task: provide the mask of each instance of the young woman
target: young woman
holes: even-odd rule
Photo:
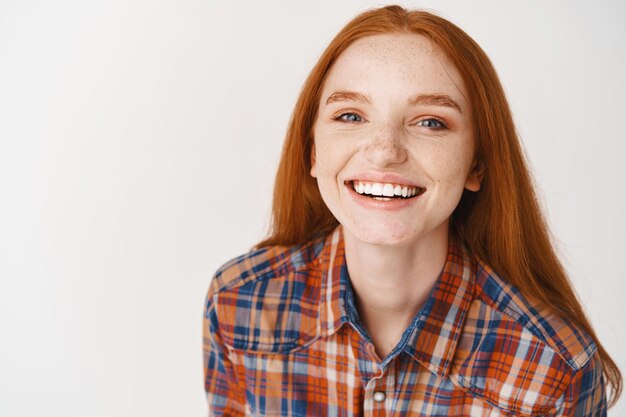
[[[390,6],[360,14],[336,35],[305,82],[290,124],[275,185],[272,234],[254,250],[225,264],[216,274],[208,294],[204,329],[205,385],[211,415],[298,416],[485,416],[508,415],[592,416],[607,414],[606,386],[611,386],[614,402],[621,390],[621,374],[595,335],[554,252],[536,200],[505,96],[492,64],[477,44],[455,25],[433,14]]]

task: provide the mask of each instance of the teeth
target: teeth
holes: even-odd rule
[[[401,186],[397,184],[383,183],[374,183],[357,181],[353,181],[353,188],[357,193],[374,196],[374,198],[387,201],[391,199],[385,197],[394,197],[394,196],[407,198],[415,196],[418,191],[418,187]]]
[[[371,194],[377,196],[381,196],[383,195],[382,191],[383,187],[383,184],[377,183],[373,183],[371,189]]]

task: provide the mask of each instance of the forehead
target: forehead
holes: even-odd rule
[[[339,56],[329,73],[322,93],[327,95],[338,89],[361,91],[373,95],[405,94],[409,96],[419,93],[440,93],[449,95],[463,107],[467,106],[465,87],[461,75],[438,45],[425,36],[417,34],[383,34],[365,37],[354,42]]]

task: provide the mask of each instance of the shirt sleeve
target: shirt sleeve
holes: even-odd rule
[[[207,399],[209,416],[245,416],[245,396],[237,382],[233,366],[228,356],[227,350],[220,339],[218,322],[214,304],[214,298],[210,290],[207,298],[203,326],[203,349],[205,390]]]
[[[578,417],[605,417],[607,412],[606,387],[604,381],[602,363],[597,353],[584,367],[580,369],[574,377],[570,385],[566,391],[564,401],[556,414],[557,416]]]

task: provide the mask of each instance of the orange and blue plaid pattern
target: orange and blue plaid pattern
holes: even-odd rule
[[[210,416],[606,416],[606,397],[601,365],[592,339],[575,326],[562,320],[545,307],[529,301],[482,262],[469,256],[462,246],[451,239],[444,268],[428,299],[391,353],[382,360],[377,356],[369,335],[359,320],[345,262],[341,225],[330,235],[299,247],[275,247],[256,250],[231,261],[218,270],[209,288],[204,319],[204,363],[205,385]]]

